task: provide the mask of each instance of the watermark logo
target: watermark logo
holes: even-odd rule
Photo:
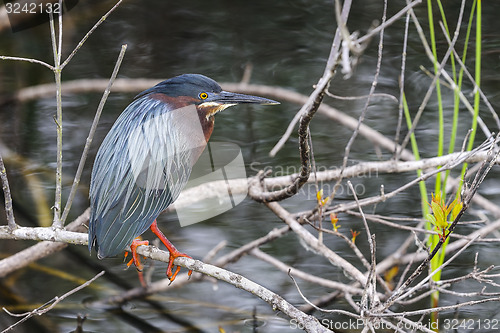
[[[370,320],[369,322],[365,319],[354,319],[338,320],[323,318],[320,322],[325,327],[333,331],[360,331],[366,328],[368,324],[375,330],[392,331],[396,328],[402,331],[427,331],[432,330],[439,331],[439,323],[430,321],[426,322],[417,322],[405,321],[407,322],[400,321],[396,323],[386,322],[379,320]],[[305,325],[296,319],[290,319],[290,328],[305,330]]]
[[[181,190],[209,183],[218,185],[217,189],[213,191],[214,195],[208,195],[199,192],[192,195],[194,200],[177,208],[173,205],[176,209],[180,225],[185,226],[200,222],[221,214],[233,208],[244,200],[247,194],[246,180],[243,187],[239,186],[238,191],[233,191],[230,179],[247,179],[245,165],[240,147],[236,144],[224,142],[211,142],[207,144],[195,105],[190,105],[148,118],[130,132],[128,138],[127,147],[129,161],[135,184],[139,187],[149,196],[177,198]],[[189,178],[189,170],[197,156],[200,156],[194,165]],[[148,205],[146,200],[143,205]]]
[[[8,17],[12,32],[16,32],[31,28],[48,22],[50,18],[50,14],[57,16],[70,10],[78,4],[78,0],[66,0],[60,4],[57,0],[53,1],[47,0],[43,1],[31,0],[3,0],[5,11]]]
[[[178,218],[181,226],[186,226],[203,221],[221,214],[235,207],[245,199],[248,191],[247,187],[235,189],[233,190],[230,180],[235,179],[246,179],[246,174],[245,165],[240,147],[236,144],[224,142],[209,142],[207,146],[194,167],[189,181],[186,188],[191,188],[199,185],[208,183],[217,184],[215,189],[216,195],[209,195],[204,198],[203,193],[197,193],[203,198],[191,204],[177,209]]]

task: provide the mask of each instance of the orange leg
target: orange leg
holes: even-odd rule
[[[152,231],[162,242],[167,248],[170,253],[169,261],[166,274],[172,283],[174,281],[181,268],[182,267],[178,266],[173,274],[172,273],[173,263],[176,257],[182,257],[193,258],[186,254],[181,252],[176,249],[174,245],[170,242],[157,226],[156,219],[150,227]],[[191,276],[193,270],[189,270],[188,275]]]
[[[130,267],[133,263],[138,271],[139,277],[140,282],[143,287],[147,287],[142,272],[143,268],[138,255],[137,252],[137,247],[143,245],[149,245],[149,242],[140,240],[140,238],[135,238],[130,246],[132,255],[132,259],[127,263],[127,267]],[[125,254],[125,258],[127,257],[128,253],[127,251]]]

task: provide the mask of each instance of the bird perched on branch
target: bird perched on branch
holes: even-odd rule
[[[105,138],[97,154],[91,177],[90,195],[89,250],[96,248],[98,258],[114,256],[124,251],[130,246],[132,258],[128,265],[134,264],[140,272],[142,267],[136,252],[137,246],[149,244],[136,238],[142,234],[149,228],[159,237],[170,253],[167,275],[172,282],[180,270],[179,266],[172,274],[173,262],[179,256],[190,257],[177,250],[158,228],[156,220],[159,214],[175,201],[188,181],[192,168],[203,151],[213,131],[215,114],[231,106],[239,104],[258,104],[271,105],[280,103],[266,98],[223,91],[215,81],[205,76],[197,74],[185,74],[164,81],[140,93],[118,118]]]

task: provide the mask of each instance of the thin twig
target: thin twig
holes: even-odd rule
[[[299,153],[301,162],[300,173],[286,188],[273,192],[264,192],[260,184],[264,178],[263,174],[259,175],[250,183],[249,194],[253,199],[259,202],[265,202],[280,201],[295,195],[306,182],[309,178],[311,170],[311,164],[310,160],[311,156],[309,141],[309,125],[320,106],[326,91],[334,75],[338,57],[339,57],[340,29],[338,28],[335,35],[325,70],[314,91],[309,97],[307,102],[299,111],[295,116],[300,118],[298,133],[299,139]],[[352,0],[344,1],[344,6],[342,12],[342,17],[347,18]],[[288,138],[284,136],[271,152],[271,156],[277,152],[279,146],[285,143]],[[294,125],[292,120],[292,122],[287,130],[293,129]]]
[[[310,305],[310,306],[319,311],[327,313],[333,313],[340,314],[355,318],[356,319],[360,319],[362,318],[358,315],[348,311],[337,309],[333,309],[329,310],[320,308],[318,307],[310,301],[305,296],[302,292],[295,279],[292,275],[290,270],[289,269],[288,274],[290,278],[293,282],[298,292],[304,301]]]
[[[62,143],[63,139],[62,124],[62,85],[60,61],[61,59],[58,48],[54,23],[54,16],[52,12],[49,13],[50,32],[54,62],[54,72],[56,88],[56,115],[55,119],[56,127],[56,150],[57,158],[56,169],[55,198],[53,207],[54,213],[53,224],[51,225],[55,228],[62,228],[63,224],[60,217],[61,216],[62,194],[62,160],[63,148]],[[61,27],[59,33],[62,34],[62,30]]]
[[[296,124],[307,111],[307,110],[311,108],[314,103],[320,104],[317,98],[321,98],[331,78],[339,56],[339,51],[341,39],[340,29],[337,28],[330,52],[325,70],[322,78],[317,84],[313,93],[309,97],[308,101],[297,113],[290,123],[282,137],[270,152],[270,156],[275,156],[277,153],[283,146],[291,135]],[[346,21],[350,10],[351,1],[345,1],[341,16],[344,22]]]
[[[81,175],[83,171],[88,154],[101,114],[119,70],[125,54],[127,47],[126,43],[122,47],[111,76],[108,85],[105,90],[102,97],[98,107],[92,124],[86,142],[75,176],[71,190],[63,213],[61,219],[63,225],[69,213],[75,195],[79,184]]]
[[[376,257],[375,256],[374,235],[371,234],[370,229],[365,216],[362,208],[359,204],[359,201],[355,190],[351,182],[347,181],[348,185],[352,191],[355,201],[356,202],[364,224],[370,249],[371,259],[367,280],[367,284],[365,286],[365,292],[363,295],[360,306],[364,310],[368,310],[368,296],[370,292],[372,301],[374,301],[373,296],[375,296],[376,283],[374,278],[375,276]]]
[[[381,67],[384,36],[384,27],[380,30],[380,38],[378,46],[378,51],[376,68],[374,77],[370,88],[369,93],[362,111],[358,119],[357,125],[344,149],[344,155],[340,173],[341,175],[334,186],[333,191],[329,195],[330,200],[324,205],[328,207],[329,203],[333,201],[337,190],[340,186],[342,179],[343,170],[347,167],[347,164],[351,148],[359,132],[361,124],[362,124],[366,115],[371,98],[375,91],[377,85]],[[382,25],[383,27],[386,20],[386,6],[384,6],[384,10],[382,18]],[[335,2],[338,3],[338,0]]]
[[[355,295],[362,295],[364,291],[363,289],[346,284],[336,281],[320,277],[310,273],[297,269],[286,264],[277,259],[272,256],[265,253],[258,248],[255,248],[249,253],[259,259],[271,264],[280,270],[284,272],[293,272],[293,275],[316,285],[326,287],[330,289],[334,289]],[[378,297],[383,297],[383,294],[379,294]]]
[[[359,100],[368,98],[371,96],[370,95],[354,96],[342,96],[336,95],[328,91],[326,91],[326,95],[332,98],[342,100],[349,100],[347,101],[355,100]],[[375,93],[371,95],[373,99],[375,97],[380,98],[384,98],[389,99],[397,103],[399,102],[397,98],[393,95],[386,93]]]
[[[458,63],[468,78],[470,82],[473,86],[473,91],[477,90],[479,92],[482,99],[485,104],[490,112],[491,116],[494,118],[497,128],[500,129],[500,119],[497,113],[491,104],[481,88],[477,84],[470,72],[464,64],[460,58],[455,48],[453,46],[453,52],[455,56],[455,59]],[[447,33],[443,33],[444,36],[449,46],[451,46],[451,41]],[[444,28],[442,22],[439,22],[440,26],[443,31]]]
[[[441,75],[447,80],[454,90],[458,92],[461,100],[470,112],[474,113],[472,107],[461,91],[460,92],[453,80],[444,69],[445,66],[450,55],[453,50],[459,35],[458,32],[461,25],[459,21],[453,39],[449,44],[447,51],[439,65],[438,69],[429,87],[423,100],[418,109],[417,113],[414,118],[412,124],[399,149],[396,158],[397,158],[403,148],[405,148],[409,141],[411,135],[414,131],[427,104],[433,92],[435,86]],[[412,8],[409,12],[412,18],[412,20],[416,28],[422,44],[427,55],[431,62],[437,62],[437,59],[435,59],[426,39],[425,34]],[[488,137],[491,133],[487,129],[481,119],[477,119],[486,135]],[[461,15],[459,19],[461,20]]]
[[[222,240],[214,247],[206,253],[202,260],[202,261],[207,263],[211,263],[215,257],[222,249],[226,248],[228,243],[227,240]]]
[[[119,0],[106,14],[102,16],[98,22],[92,27],[82,39],[71,53],[67,58],[62,64],[61,66],[61,70],[65,68],[66,65],[70,62],[73,57],[83,45],[86,41],[91,35],[107,18],[121,3],[124,0]]]
[[[63,1],[59,0],[59,6],[60,10],[58,12],[58,33],[57,54],[57,61],[55,62],[60,68],[62,53],[62,47],[63,27]]]
[[[404,92],[406,61],[408,40],[408,36],[410,17],[409,11],[406,16],[405,27],[402,56],[401,64],[401,68],[399,81],[400,89],[399,103],[398,112],[398,119],[395,137],[393,141],[397,144],[399,141],[400,133],[402,125],[403,113],[403,108]],[[396,146],[394,151],[395,155],[397,151],[397,146]]]
[[[106,271],[102,271],[96,275],[91,279],[75,288],[69,291],[61,296],[56,296],[56,297],[30,312],[23,314],[14,314],[10,312],[3,306],[3,310],[7,313],[12,316],[19,317],[23,316],[23,318],[2,331],[1,333],[4,333],[9,331],[18,325],[22,323],[32,317],[36,315],[40,316],[46,313],[55,307],[59,303],[68,297],[77,292],[83,289],[89,285],[104,274]]]
[[[384,308],[387,308],[399,299],[404,299],[412,295],[430,280],[432,277],[451,263],[466,249],[471,245],[472,245],[478,236],[477,236],[469,241],[461,248],[449,259],[431,272],[421,281],[415,286],[407,290],[403,289],[408,287],[420,273],[422,273],[424,269],[427,264],[425,259],[424,261],[407,280],[410,283],[404,283],[387,301],[384,305]],[[393,296],[398,294],[400,290],[405,292],[404,293],[400,293],[397,297],[393,298]],[[428,257],[430,262],[432,252]],[[438,252],[433,250],[433,252]]]
[[[366,278],[356,267],[326,246],[322,243],[299,223],[294,217],[277,202],[272,202],[270,203],[266,203],[266,206],[271,209],[274,213],[288,225],[303,242],[305,245],[316,253],[321,255],[329,261],[330,263],[343,269],[345,273],[363,285],[367,283]]]
[[[461,101],[464,105],[471,115],[474,115],[474,108],[465,95],[463,91],[460,90],[458,85],[457,85],[446,71],[443,71],[441,74],[446,81],[447,82],[441,82],[441,84],[456,92]],[[490,136],[492,133],[487,126],[484,120],[478,115],[477,121],[478,125],[486,136]],[[431,73],[422,66],[421,65],[421,70],[425,72],[428,76],[434,79],[435,75]]]
[[[0,155],[0,178],[2,182],[2,187],[4,195],[5,207],[9,231],[13,231],[17,226],[14,218],[11,193],[5,166],[1,154]]]
[[[399,256],[395,257],[391,256],[391,257],[385,259],[377,265],[377,272],[383,272],[387,270],[391,267],[395,265],[400,265],[423,260],[428,256],[428,251],[417,251],[417,252]],[[467,242],[469,240],[476,237],[482,238],[491,233],[494,232],[500,228],[500,220],[497,220],[487,225],[480,229],[473,232],[469,235],[468,239],[464,239],[458,240],[448,244],[445,250],[446,254],[449,254],[462,248]],[[415,238],[416,239],[412,239],[412,243],[419,242],[419,240]],[[423,243],[422,246],[418,245],[419,247],[424,248]]]
[[[481,145],[475,149],[468,153],[457,153],[456,158],[452,160],[450,160],[439,169],[434,169],[426,173],[423,173],[418,177],[398,188],[388,193],[384,193],[383,195],[379,195],[372,197],[366,198],[359,200],[359,204],[362,206],[370,205],[385,201],[413,186],[419,182],[428,179],[436,174],[445,170],[451,169],[463,163],[467,158],[467,156],[472,156],[477,152],[482,150],[488,144],[490,144],[489,139]],[[353,202],[351,203],[342,203],[332,207],[329,211],[325,212],[326,214],[331,213],[336,213],[344,211],[349,209],[353,209],[357,207],[357,203]]]
[[[44,66],[48,68],[52,71],[53,71],[55,70],[54,66],[40,60],[29,58],[20,57],[6,56],[0,56],[0,59],[3,60],[21,61],[26,62],[43,65]]]
[[[422,2],[422,0],[417,0],[410,3],[389,19],[383,24],[374,29],[367,34],[361,37],[356,40],[356,43],[361,44],[371,38],[377,33],[396,22],[398,19],[411,9]]]
[[[495,162],[498,155],[497,153],[489,162],[485,160],[482,165],[482,169],[476,175],[470,189],[463,199],[463,206],[462,208],[454,220],[447,229],[446,235],[440,239],[438,243],[424,261],[419,266],[415,271],[391,296],[384,304],[380,310],[384,310],[389,308],[401,295],[406,289],[415,279],[415,278],[421,274],[430,261],[436,254],[442,246],[445,241],[453,231],[461,217],[468,208],[473,196],[489,171]],[[433,275],[439,268],[427,276],[425,280]],[[492,153],[495,144],[493,143],[490,148],[490,153]],[[474,239],[472,239],[466,244],[471,244]],[[445,265],[446,263],[441,266]]]
[[[387,218],[380,216],[365,214],[366,219],[374,222],[389,226],[392,228],[397,229],[411,231],[417,233],[433,235],[439,235],[439,233],[435,231],[426,229],[418,226],[414,227],[397,223],[392,222],[387,220]],[[500,242],[500,238],[488,238],[486,239],[481,239],[476,241],[476,243],[496,243]],[[471,237],[464,235],[453,233],[450,236],[451,238],[470,240]],[[468,221],[466,222],[462,221],[460,225],[471,224],[475,224],[482,223],[485,221]],[[354,211],[348,210],[344,212],[354,216],[361,216],[361,214]]]
[[[425,314],[429,314],[433,312],[440,312],[454,310],[459,309],[463,307],[469,306],[491,302],[500,302],[500,297],[494,297],[496,298],[491,298],[479,300],[474,300],[453,305],[436,307],[427,309],[411,311],[404,311],[404,313],[399,314],[391,312],[389,313],[375,313],[369,315],[376,317],[384,317],[399,318],[399,316],[411,316]]]
[[[352,239],[338,231],[336,231],[328,229],[320,228],[312,223],[310,223],[311,227],[312,227],[321,232],[329,234],[334,235],[340,238],[349,246],[356,256],[360,261],[364,267],[368,270],[370,269],[370,264],[363,254],[356,245],[356,243],[352,241]]]

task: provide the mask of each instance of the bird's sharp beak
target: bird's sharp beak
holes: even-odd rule
[[[273,105],[280,104],[279,102],[269,99],[261,97],[236,93],[229,92],[225,91],[221,91],[212,101],[217,103],[234,105],[237,104],[246,104],[244,103],[250,104]]]

